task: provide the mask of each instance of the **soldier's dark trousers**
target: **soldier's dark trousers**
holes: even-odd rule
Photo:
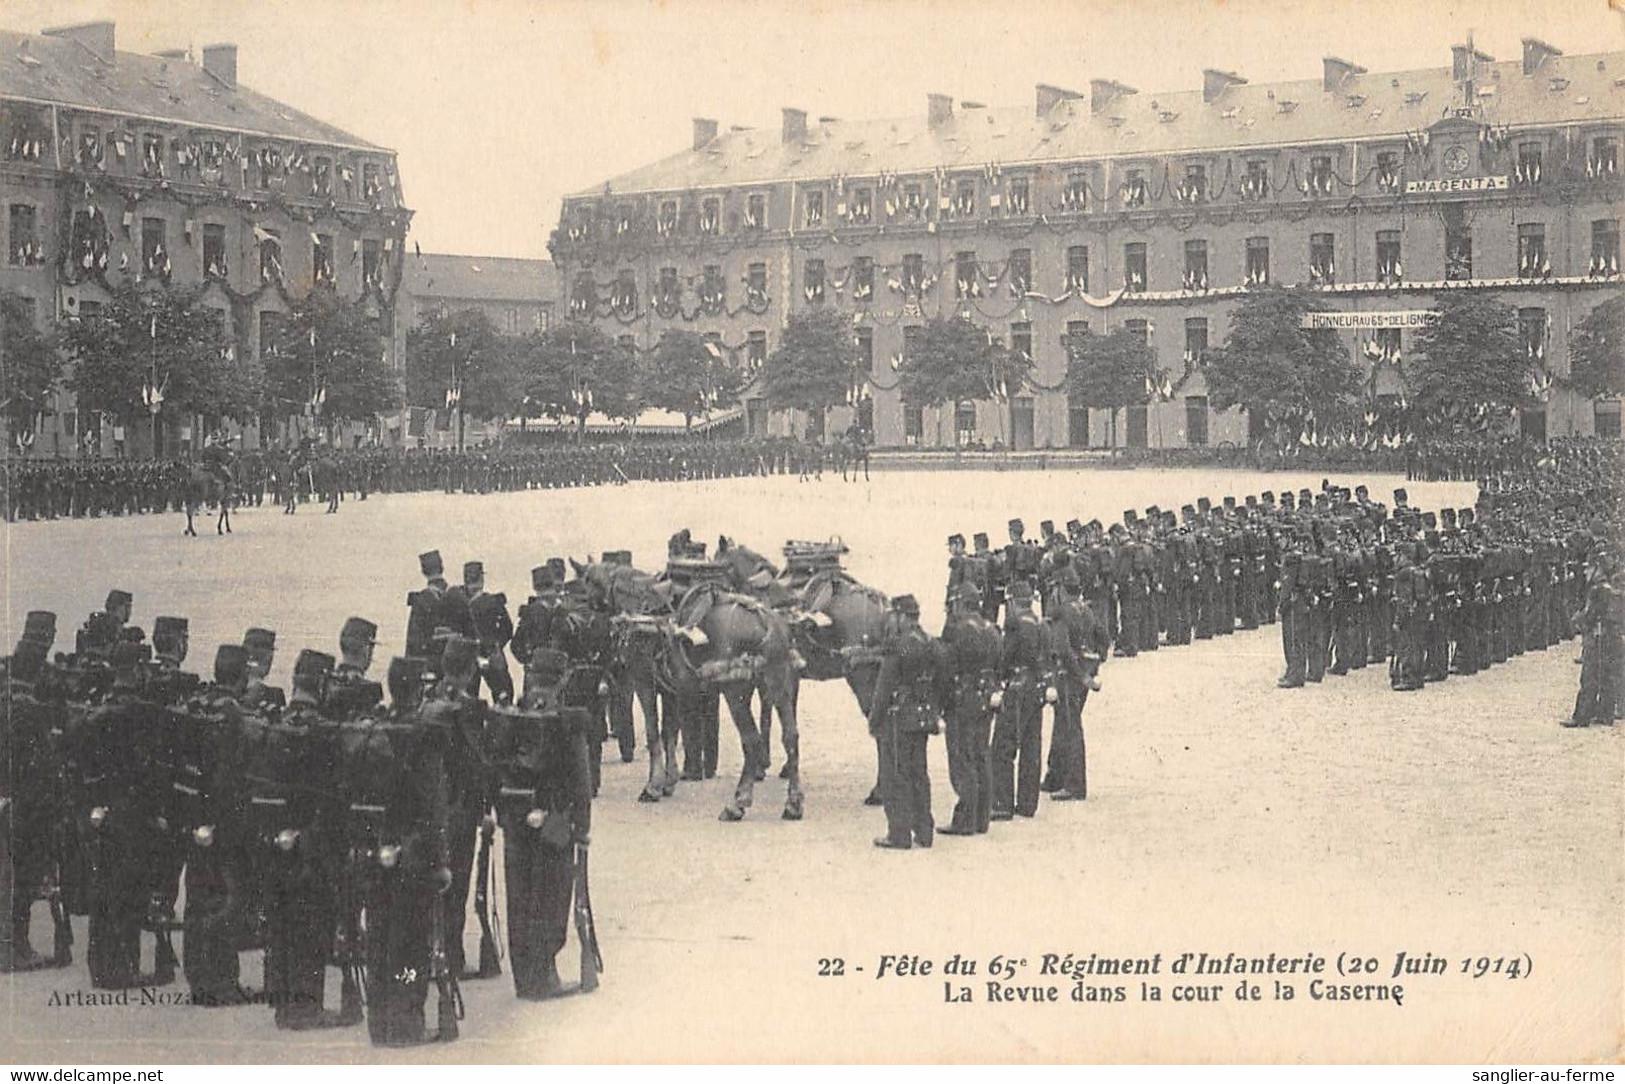
[[[1115,644],[1115,654],[1131,657],[1137,655],[1139,648],[1139,635],[1143,622],[1140,612],[1140,595],[1133,587],[1119,590],[1117,602],[1118,622],[1118,633]]]
[[[463,937],[466,924],[468,900],[478,834],[482,811],[467,802],[452,804],[448,817],[448,845],[452,883],[441,901],[444,911],[445,947],[450,974],[462,975],[464,959]]]
[[[934,823],[930,806],[930,785],[927,756],[928,733],[921,731],[900,731],[888,718],[880,736],[882,755],[882,776],[885,781],[883,802],[887,823],[887,838],[894,844],[931,846],[934,836]]]
[[[1255,630],[1259,624],[1258,606],[1259,602],[1257,578],[1257,572],[1244,570],[1240,582],[1238,616],[1243,630]]]
[[[508,898],[509,956],[516,994],[520,999],[546,996],[554,970],[555,958],[566,942],[573,889],[573,847],[551,848],[541,841],[536,830],[520,827],[505,833],[504,850]]]
[[[1611,720],[1612,715],[1607,713],[1604,703],[1603,636],[1594,628],[1585,632],[1583,637],[1580,684],[1572,717],[1573,723],[1584,726],[1600,724]]]
[[[195,1005],[227,1005],[241,1003],[238,943],[242,928],[241,901],[232,891],[240,876],[235,857],[219,843],[208,849],[193,847],[186,864],[183,951],[183,970]]]
[[[1371,601],[1368,613],[1368,661],[1372,663],[1384,662],[1388,657],[1390,629],[1392,617],[1390,600],[1379,592]]]
[[[1008,685],[994,726],[992,738],[992,807],[995,812],[1035,815],[1038,806],[1041,764],[1043,683],[1039,678],[1029,676],[1015,679]]]
[[[1082,714],[1089,690],[1081,683],[1071,680],[1059,682],[1059,699],[1056,705],[1051,755],[1055,781],[1060,791],[1076,797],[1085,797],[1087,792],[1086,743],[1082,720]]]
[[[380,875],[371,887],[367,904],[367,1023],[371,1042],[386,1045],[415,1043],[424,1040],[426,999],[431,982],[432,908],[441,904],[433,888],[414,873],[393,871]]]
[[[1194,635],[1197,640],[1211,639],[1214,633],[1216,598],[1216,581],[1210,570],[1204,570],[1194,589]]]
[[[140,937],[146,902],[141,896],[142,872],[129,858],[116,840],[90,842],[100,852],[94,859],[93,882],[90,889],[87,964],[92,986],[98,989],[117,989],[129,987],[140,973]]]
[[[338,913],[334,886],[316,865],[295,858],[295,863],[276,870],[268,890],[268,945],[265,965],[267,998],[273,1007],[278,1027],[290,1027],[322,1014],[326,967],[332,951]]]
[[[492,703],[513,703],[514,687],[504,652],[499,651],[489,657],[482,657],[469,691],[471,696],[478,697],[480,684],[482,679],[487,689]]]
[[[696,780],[715,777],[719,744],[719,719],[720,697],[716,692],[704,692],[695,696],[666,701],[667,706],[676,703],[683,746],[683,777]]]
[[[1140,586],[1137,605],[1140,619],[1140,625],[1137,637],[1137,646],[1144,651],[1154,651],[1158,649],[1160,638],[1160,629],[1159,614],[1163,596],[1158,595],[1149,584]]]
[[[990,734],[993,715],[980,688],[970,687],[960,693],[962,701],[946,717],[946,738],[950,780],[956,795],[951,824],[955,831],[988,831],[991,804],[991,763]]]
[[[610,734],[617,743],[622,760],[629,762],[635,757],[638,743],[634,718],[634,691],[632,683],[623,676],[617,676],[611,680],[607,709]]]
[[[1354,667],[1356,658],[1362,668],[1365,661],[1365,650],[1363,645],[1356,645],[1355,604],[1351,599],[1339,599],[1333,604],[1332,613],[1334,652],[1330,672],[1336,675],[1345,674]]]
[[[1424,645],[1424,676],[1426,681],[1440,681],[1448,678],[1452,620],[1446,615],[1436,614],[1428,624]]]
[[[1308,621],[1308,606],[1301,603],[1288,602],[1282,607],[1280,624],[1285,667],[1280,683],[1294,687],[1303,685],[1306,680],[1308,655],[1307,627]]]
[[[1414,691],[1423,687],[1425,675],[1425,661],[1424,642],[1428,623],[1423,615],[1416,613],[1398,615],[1396,619],[1397,630],[1394,645],[1395,662],[1391,682],[1392,689],[1402,691]]]
[[[1326,671],[1331,637],[1331,605],[1329,599],[1317,598],[1310,601],[1305,622],[1305,633],[1306,679],[1311,682],[1321,682]]]

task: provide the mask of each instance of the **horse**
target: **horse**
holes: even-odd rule
[[[799,677],[789,626],[782,616],[753,598],[724,590],[718,584],[700,583],[689,589],[677,607],[677,621],[667,625],[667,653],[663,666],[681,683],[719,691],[726,702],[741,739],[743,762],[733,797],[719,815],[724,822],[740,821],[753,801],[755,783],[764,776],[772,713],[778,712],[787,759],[782,775],[787,781],[786,801],[781,815],[784,820],[801,820],[805,808],[799,773],[799,734],[796,712]],[[751,710],[752,695],[761,697],[761,722],[759,729]]]
[[[624,710],[629,713],[634,704],[642,710],[649,776],[637,800],[648,803],[672,796],[679,778],[676,753],[679,713],[668,692],[664,697],[658,678],[659,657],[665,646],[665,627],[671,620],[672,585],[654,576],[628,566],[590,562],[584,565],[570,559],[578,580],[585,584],[589,602],[597,611],[610,613],[612,684],[622,690]]]
[[[237,489],[231,466],[223,461],[210,468],[202,464],[191,464],[182,483],[183,499],[187,522],[184,532],[186,536],[197,537],[193,519],[199,509],[207,505],[218,504],[217,535],[231,532],[230,511]]]
[[[862,430],[853,427],[849,429],[840,442],[837,456],[841,471],[843,482],[849,480],[854,482],[858,480],[857,470],[861,465],[863,473],[863,480],[869,481],[869,463],[870,459],[868,443]],[[851,466],[851,479],[847,478],[847,467]]]
[[[880,663],[878,652],[890,604],[886,594],[861,583],[840,569],[825,569],[804,580],[776,567],[762,555],[724,536],[718,539],[717,555],[729,568],[731,586],[782,612],[789,621],[794,645],[804,665],[800,676],[813,681],[845,679],[866,719],[871,706]],[[879,746],[876,738],[877,768],[875,785],[864,801],[866,805],[880,805],[882,792]]]

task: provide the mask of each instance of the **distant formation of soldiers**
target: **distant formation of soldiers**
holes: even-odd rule
[[[86,962],[92,987],[103,990],[166,985],[183,976],[195,1006],[270,1004],[279,1028],[302,1030],[367,1024],[374,1044],[403,1045],[457,1038],[463,1010],[458,981],[501,975],[501,950],[491,931],[490,849],[497,824],[504,829],[510,964],[518,997],[541,1000],[570,992],[556,969],[573,906],[582,952],[581,991],[594,989],[601,963],[586,885],[592,794],[587,748],[588,714],[566,693],[573,671],[545,651],[526,659],[522,689],[514,690],[498,660],[506,600],[486,593],[477,561],[426,630],[414,626],[411,652],[388,665],[387,689],[371,676],[377,625],[359,617],[343,623],[337,655],[301,650],[288,693],[265,684],[275,653],[276,633],[260,627],[215,652],[211,681],[183,669],[189,645],[185,618],[157,616],[150,637],[131,623],[132,597],[116,590],[78,632],[73,652],[52,654],[56,615],[32,611],[6,667],[5,776],[0,779],[0,889],[7,921],[0,945],[0,971],[64,967],[73,961],[72,915],[89,915]],[[479,965],[465,968],[462,943],[471,884],[482,933]],[[30,919],[41,898],[48,902],[55,932],[49,956],[33,949]],[[240,952],[265,948],[264,988],[251,991],[242,982]],[[325,1004],[328,967],[339,969],[340,1005]],[[143,935],[151,935],[153,968],[143,971]],[[425,1019],[430,988],[438,992],[434,1026]],[[481,681],[495,691],[495,704],[478,698]]]

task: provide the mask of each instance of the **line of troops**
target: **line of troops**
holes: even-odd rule
[[[14,653],[5,660],[5,776],[0,779],[5,924],[0,969],[18,971],[72,964],[74,915],[88,915],[87,963],[92,987],[109,990],[169,984],[181,973],[197,1006],[271,1004],[278,1028],[302,1030],[367,1023],[374,1044],[403,1045],[457,1038],[463,1007],[458,980],[501,975],[501,945],[492,932],[490,847],[500,825],[507,887],[508,957],[517,996],[533,1001],[596,988],[601,961],[586,883],[592,794],[587,715],[566,692],[572,684],[600,682],[559,652],[539,648],[528,656],[518,700],[494,705],[480,699],[481,643],[441,625],[388,666],[387,689],[371,677],[376,625],[351,617],[340,632],[338,655],[301,650],[287,693],[265,683],[275,654],[275,632],[250,628],[242,643],[219,646],[210,681],[186,670],[188,622],[158,616],[150,638],[130,623],[132,596],[115,590],[78,633],[74,652],[50,656],[57,632],[54,614],[32,611]],[[581,982],[567,987],[557,971],[573,908],[581,949]],[[54,920],[52,955],[38,955],[30,941],[31,916],[42,899]],[[481,933],[478,968],[465,967],[463,941],[471,882]],[[265,948],[263,990],[244,986],[239,953]],[[484,593],[477,584],[449,592],[466,609]],[[339,1008],[326,1007],[329,967],[339,974]],[[438,990],[436,1027],[426,1025],[429,988]]]

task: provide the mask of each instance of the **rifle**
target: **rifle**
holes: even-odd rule
[[[498,977],[502,974],[500,949],[494,936],[491,919],[494,912],[490,906],[489,891],[492,877],[491,864],[491,847],[494,835],[494,823],[486,818],[480,826],[480,841],[477,862],[477,875],[474,904],[481,930],[478,968],[471,977],[479,979]]]
[[[574,916],[580,948],[581,975],[579,988],[582,993],[592,993],[599,985],[599,975],[604,968],[591,907],[588,870],[588,849],[584,844],[575,847],[575,875]]]
[[[359,848],[353,848],[344,874],[336,953],[341,972],[341,997],[339,1020],[346,1026],[362,1022],[365,1004],[363,958],[360,942],[360,905],[357,888],[366,852]]]
[[[44,894],[47,901],[54,928],[52,966],[58,968],[70,966],[73,960],[74,937],[70,918],[61,887],[63,869],[71,859],[66,824],[59,820],[54,826],[52,832],[54,848],[57,852],[54,867],[47,877]]]
[[[458,1020],[463,1017],[463,1006],[456,975],[451,973],[445,947],[445,900],[439,895],[432,900],[432,941],[430,970],[438,990],[437,1019],[437,1042],[453,1042],[459,1038]]]

